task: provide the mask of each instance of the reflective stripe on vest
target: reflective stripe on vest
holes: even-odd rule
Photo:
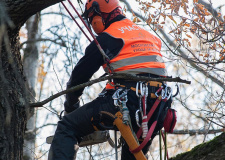
[[[161,48],[161,43],[160,39],[138,26],[134,23],[127,19],[126,19],[113,23],[103,32],[107,33],[113,37],[122,39],[124,43],[123,47],[117,56],[112,59],[109,63],[113,68],[115,72],[120,73],[128,73],[133,74],[146,73],[150,73],[162,76],[166,76],[165,64],[163,62],[162,56],[160,52]],[[106,65],[102,65],[105,70],[107,69]]]

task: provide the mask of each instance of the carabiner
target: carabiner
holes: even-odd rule
[[[139,111],[141,115],[142,114],[140,110],[138,109],[135,114],[136,123],[138,127],[142,127],[141,126],[139,122]]]
[[[165,86],[162,90],[161,93],[162,99],[166,99],[167,95],[167,85],[165,83],[164,87]]]
[[[120,94],[119,96],[120,91],[124,90],[121,88],[120,88],[116,90],[112,96],[112,97],[114,100],[114,105],[116,106],[120,106],[119,102]]]
[[[139,98],[144,96],[143,87],[143,82],[137,82],[136,87],[136,94]],[[140,95],[139,92],[139,87],[140,89]]]
[[[167,100],[170,99],[170,98],[172,94],[172,88],[171,87],[167,87],[167,90],[166,97],[165,97]]]

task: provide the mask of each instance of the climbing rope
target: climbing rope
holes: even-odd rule
[[[94,35],[90,29],[87,25],[84,20],[78,12],[70,0],[68,0],[69,4],[71,5],[73,9],[76,13],[88,31],[94,40],[94,41],[96,45],[103,57],[104,63],[107,64],[108,70],[107,70],[109,75],[112,75],[110,74],[114,73],[113,67],[111,66],[110,66],[109,62],[110,60],[108,56],[106,54],[102,48]],[[66,6],[63,2],[61,2],[64,7],[71,17],[75,23],[76,23],[79,28],[84,34],[90,42],[91,42],[90,38],[88,36],[84,31],[79,24],[72,15],[68,8]]]

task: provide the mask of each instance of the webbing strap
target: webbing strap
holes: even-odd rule
[[[161,101],[161,96],[159,96],[156,100],[152,107],[147,116],[147,121],[149,121],[152,115]],[[142,130],[141,127],[137,133],[137,138],[139,139],[142,133]]]
[[[151,137],[157,123],[157,121],[154,121],[154,122],[150,128],[145,139],[144,140],[136,149],[132,150],[131,151],[130,149],[131,153],[135,153],[141,151],[139,150],[143,150],[142,149],[148,142]]]
[[[149,120],[157,107],[160,102],[161,102],[160,108],[159,109],[159,113],[158,113],[156,121],[154,121],[149,130],[146,137],[142,143],[137,148],[133,150],[130,150],[132,154],[133,153],[138,152],[143,149],[143,147],[147,144],[151,137],[157,124],[158,118],[165,104],[167,99],[163,99],[163,100],[161,103],[162,98],[160,95],[155,102],[153,106],[147,116],[147,120],[149,121]],[[139,139],[142,133],[142,129],[140,128],[137,134],[137,138]]]

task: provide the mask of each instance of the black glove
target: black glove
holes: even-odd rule
[[[75,110],[80,107],[80,101],[79,101],[72,105],[69,104],[68,101],[65,101],[64,106],[66,114],[67,113],[73,112]]]

